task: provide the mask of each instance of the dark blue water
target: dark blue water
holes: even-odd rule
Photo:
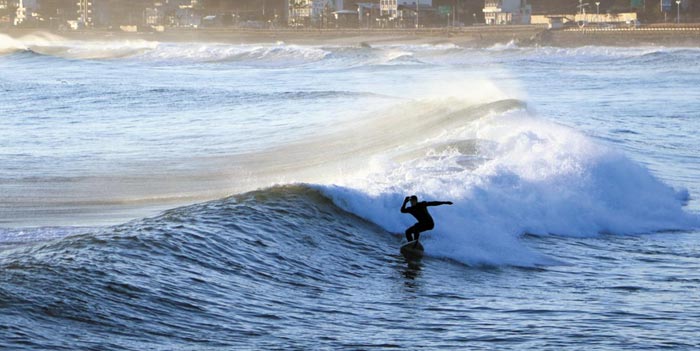
[[[276,348],[317,349],[417,348],[442,349],[484,348],[489,349],[577,349],[584,345],[598,349],[691,349],[699,346],[695,337],[700,313],[696,288],[700,281],[697,240],[693,234],[670,233],[642,236],[605,236],[583,239],[525,236],[522,241],[568,263],[549,267],[468,266],[456,261],[428,257],[412,264],[397,253],[401,238],[338,208],[316,191],[303,187],[282,187],[167,211],[160,216],[50,242],[4,248],[0,265],[2,269],[2,347],[20,350],[53,349],[260,349]]]

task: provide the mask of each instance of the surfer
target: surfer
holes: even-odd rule
[[[427,201],[418,202],[417,196],[413,195],[409,197],[406,197],[401,208],[401,213],[408,213],[414,216],[418,221],[417,223],[407,229],[405,232],[406,238],[410,242],[415,240],[417,243],[421,232],[433,229],[434,227],[434,223],[433,219],[429,213],[427,207],[431,206],[448,205],[452,205],[452,201],[439,201],[425,202]],[[411,207],[407,208],[405,207],[410,200]]]

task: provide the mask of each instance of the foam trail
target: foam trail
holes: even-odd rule
[[[522,234],[578,236],[594,236],[602,233],[633,234],[670,230],[680,230],[700,227],[700,218],[683,210],[688,191],[673,189],[656,178],[645,168],[620,153],[568,128],[534,118],[524,110],[481,118],[429,142],[435,145],[444,145],[446,141],[477,140],[477,146],[469,154],[469,148],[427,148],[423,156],[412,160],[395,162],[390,156],[375,159],[374,169],[363,176],[320,189],[341,207],[378,224],[390,231],[400,233],[413,223],[413,218],[397,212],[405,195],[416,194],[424,200],[452,200],[456,205],[431,208],[438,227],[425,237],[427,253],[432,256],[452,258],[468,264],[482,264],[528,266],[558,263],[527,247],[521,240]]]
[[[27,46],[22,43],[22,42],[4,34],[0,34],[0,55],[11,53],[18,51],[28,50]]]
[[[113,59],[131,57],[158,49],[159,42],[143,40],[104,40],[82,41],[70,40],[54,34],[43,32],[35,32],[15,39],[5,35],[0,35],[0,53],[22,50],[29,50],[38,54],[73,59]]]

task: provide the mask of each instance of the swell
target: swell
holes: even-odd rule
[[[496,314],[485,317],[500,321],[502,313],[514,314],[527,325],[534,316],[559,320],[567,312],[575,319],[579,311],[566,304],[574,301],[584,308],[591,301],[580,298],[581,284],[568,285],[555,279],[572,280],[566,269],[464,269],[443,260],[426,259],[423,264],[408,267],[396,250],[399,240],[382,229],[338,208],[313,187],[300,185],[277,187],[167,211],[159,216],[57,240],[5,248],[0,254],[0,348],[13,350],[62,349],[134,350],[155,349],[312,349],[321,346],[330,348],[409,347],[422,340],[405,340],[405,321],[415,317],[411,309],[419,302],[430,304],[421,312],[427,321],[417,329],[434,333],[428,347],[444,341],[445,330],[463,331],[465,323],[484,324],[470,319],[470,314]],[[579,277],[581,270],[600,287],[596,293],[619,291],[650,296],[668,292],[664,272],[647,281],[630,274],[627,265],[640,264],[629,255],[668,267],[697,258],[691,247],[669,251],[665,244],[647,247],[649,241],[534,238],[540,247],[556,250],[558,255],[580,260],[574,273]],[[526,301],[535,308],[510,308],[512,301],[523,298],[523,288],[535,295],[542,293],[560,294],[563,288],[569,298],[563,305],[541,310],[537,297]],[[609,324],[609,313],[594,321],[613,328],[623,323],[634,323],[634,317],[657,318],[643,313],[630,314],[631,319]],[[478,299],[492,303],[495,295],[506,307],[465,306]],[[680,279],[674,288],[685,292],[691,279]],[[460,349],[475,336],[467,335],[450,348]],[[512,292],[503,292],[504,287],[494,287],[495,282],[510,286],[515,282]],[[602,264],[614,272],[596,276]],[[492,331],[495,338],[504,332],[500,326]],[[353,335],[368,330],[358,338]]]
[[[657,64],[679,64],[695,66],[698,50],[686,48],[640,47],[624,48],[600,46],[586,46],[574,48],[551,47],[531,48],[515,48],[511,50],[506,50],[504,54],[510,53],[517,54],[512,58],[516,60],[534,64],[558,64],[563,61],[570,62],[591,63],[604,65],[609,64],[628,64],[632,65]]]
[[[288,67],[324,62],[320,67],[354,67],[384,65],[424,64],[433,58],[447,53],[456,54],[460,52],[457,47],[440,45],[404,45],[369,47],[341,46],[304,46],[281,43],[273,44],[241,44],[203,43],[191,42],[181,43],[140,40],[123,40],[83,41],[71,40],[46,33],[38,33],[17,38],[0,35],[0,55],[22,51],[27,51],[43,56],[75,60],[121,60],[160,64],[191,64],[195,63],[216,64],[228,64],[267,68]]]
[[[630,59],[631,63],[636,64],[642,64],[655,63],[669,65],[687,65],[691,67],[697,65],[697,57],[700,52],[698,49],[691,49],[685,48],[681,49],[668,48],[666,49],[658,49],[658,50],[645,53],[637,57]]]
[[[339,209],[316,191],[303,186],[273,188],[224,199],[166,211],[162,215],[59,240],[7,248],[0,253],[0,275],[4,284],[0,288],[0,325],[12,325],[11,329],[0,328],[0,346],[18,350],[55,347],[117,349],[138,349],[171,344],[199,347],[248,345],[249,337],[265,335],[299,322],[288,317],[319,312],[315,296],[324,290],[345,289],[358,285],[377,267],[385,266],[387,260],[397,259],[387,255],[388,250],[395,254],[394,240],[379,228]],[[101,344],[105,336],[110,340],[108,344]],[[82,335],[74,335],[72,330],[80,330]]]

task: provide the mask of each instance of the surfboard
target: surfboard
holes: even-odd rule
[[[423,257],[424,249],[421,243],[416,241],[411,241],[401,246],[400,251],[406,258],[417,259]]]

